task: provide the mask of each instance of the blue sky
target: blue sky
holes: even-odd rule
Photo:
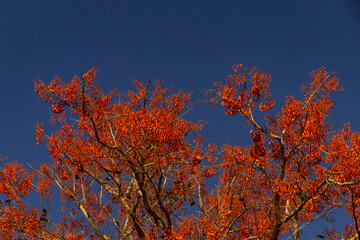
[[[45,145],[36,148],[34,126],[38,120],[48,124],[49,107],[34,93],[33,80],[37,78],[48,83],[56,74],[69,81],[75,74],[84,73],[93,66],[100,70],[97,81],[106,92],[117,87],[121,92],[132,88],[132,78],[145,82],[151,68],[153,78],[163,78],[166,85],[172,85],[175,90],[181,88],[189,92],[194,91],[194,110],[188,114],[188,118],[195,121],[201,119],[209,122],[202,134],[209,140],[221,145],[229,140],[233,144],[245,144],[249,142],[248,129],[242,127],[245,122],[238,117],[226,117],[221,106],[211,107],[207,104],[196,104],[196,99],[201,98],[200,89],[213,87],[214,82],[223,81],[234,64],[242,63],[249,67],[255,66],[272,74],[272,93],[278,108],[284,101],[284,96],[291,93],[300,96],[298,89],[300,85],[309,81],[310,71],[324,65],[331,71],[337,72],[345,91],[334,96],[335,106],[331,119],[339,129],[346,122],[351,122],[353,130],[360,130],[360,93],[360,2],[355,0],[258,1],[254,0],[224,1],[101,1],[87,0],[79,1],[2,0],[0,4],[0,107],[1,111],[0,126],[1,137],[0,155],[24,163],[49,161],[49,156]]]

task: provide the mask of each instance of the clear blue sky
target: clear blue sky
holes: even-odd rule
[[[200,88],[211,88],[216,81],[223,81],[234,64],[242,63],[248,66],[255,66],[272,74],[272,92],[278,107],[284,102],[284,95],[292,93],[299,97],[298,85],[309,81],[309,71],[325,65],[329,70],[337,72],[346,91],[334,96],[336,105],[331,118],[337,128],[350,121],[354,130],[360,130],[360,75],[360,0],[346,0],[258,1],[254,0],[230,1],[183,1],[102,1],[84,0],[80,1],[0,0],[0,107],[1,111],[0,124],[1,139],[0,155],[23,163],[49,161],[49,156],[45,145],[36,148],[34,125],[39,120],[48,125],[48,106],[34,93],[33,80],[38,77],[47,83],[57,74],[68,80],[76,74],[84,73],[92,67],[97,67],[100,72],[97,81],[107,92],[116,87],[122,92],[132,88],[132,79],[145,81],[151,68],[153,79],[162,78],[168,85],[194,92],[194,109],[187,117],[193,120],[203,119],[209,122],[203,132],[208,140],[221,144],[228,140],[232,143],[243,144],[248,142],[248,130],[243,128],[244,121],[238,117],[226,117],[220,106],[213,108],[205,104],[196,105],[196,99],[201,97]]]

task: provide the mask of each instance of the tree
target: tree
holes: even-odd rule
[[[196,191],[196,182],[202,182],[203,178],[211,176],[211,171],[205,177],[200,163],[204,159],[213,160],[214,145],[203,151],[203,139],[195,133],[203,127],[201,123],[194,124],[182,118],[181,114],[191,96],[180,91],[170,96],[165,96],[167,89],[163,88],[161,80],[154,83],[154,89],[150,91],[150,79],[146,86],[134,81],[137,92],[128,91],[126,98],[115,91],[106,95],[93,83],[97,70],[92,69],[82,77],[75,77],[68,85],[57,78],[47,87],[40,81],[35,81],[36,93],[50,103],[53,109],[52,120],[56,120],[62,126],[52,136],[45,136],[41,126],[37,126],[38,140],[47,139],[49,149],[54,165],[43,165],[39,173],[41,178],[49,180],[60,189],[63,200],[69,203],[74,218],[65,217],[62,224],[75,222],[76,227],[66,234],[76,234],[79,238],[90,237],[106,239],[135,237],[152,239],[165,238],[175,238],[179,235],[173,230],[176,226],[176,219],[183,214],[187,202],[192,203],[192,192]],[[193,145],[189,143],[188,136],[194,136]],[[110,105],[112,96],[119,99]],[[65,114],[65,108],[70,109],[69,113]]]
[[[359,233],[360,178],[358,174],[359,170],[360,135],[356,132],[352,133],[347,123],[342,130],[334,131],[327,119],[333,106],[330,96],[330,92],[342,90],[338,78],[323,67],[311,73],[314,82],[301,86],[304,100],[297,100],[291,95],[286,97],[287,101],[278,115],[269,114],[274,105],[270,91],[271,74],[259,72],[256,68],[247,69],[242,65],[234,65],[232,74],[228,75],[226,83],[218,83],[216,89],[207,91],[208,100],[215,104],[220,101],[228,115],[239,115],[247,121],[253,144],[245,147],[224,144],[219,152],[214,144],[205,145],[205,140],[199,134],[204,122],[194,123],[183,119],[190,107],[190,95],[181,91],[170,95],[160,80],[150,82],[150,74],[146,86],[134,80],[136,90],[123,94],[116,91],[106,94],[94,82],[98,71],[94,67],[82,76],[76,76],[67,84],[58,76],[47,86],[40,80],[35,80],[35,92],[51,106],[50,122],[58,129],[50,135],[46,134],[42,123],[36,124],[36,136],[39,144],[46,140],[52,161],[30,172],[21,165],[15,162],[4,164],[0,172],[0,193],[6,197],[0,203],[0,236],[4,239],[259,239],[300,238],[301,231],[314,220],[321,217],[331,220],[330,210],[336,207],[345,209],[353,219],[353,224],[345,227],[345,236],[353,236]],[[40,197],[41,207],[34,207],[26,202],[26,196],[35,188]],[[55,201],[54,196],[59,196],[62,208],[58,214],[44,207],[45,202]],[[327,229],[320,235],[327,239],[334,239],[340,236],[335,229]],[[212,189],[207,184],[218,178],[218,187]]]
[[[354,224],[349,227],[348,234],[359,231],[359,195],[359,167],[358,152],[360,140],[358,132],[351,134],[348,123],[337,134],[331,131],[332,124],[326,121],[334,104],[329,98],[330,92],[343,90],[337,78],[333,73],[328,73],[324,67],[312,72],[313,82],[300,87],[305,96],[302,101],[296,99],[291,95],[287,96],[287,101],[278,115],[265,115],[265,125],[255,118],[256,113],[269,111],[274,105],[273,101],[269,100],[271,75],[260,72],[255,68],[249,70],[241,65],[233,66],[234,74],[228,75],[226,85],[219,84],[212,102],[220,101],[225,108],[227,115],[239,114],[246,119],[251,129],[250,133],[254,143],[249,147],[232,146],[228,143],[222,147],[223,159],[221,163],[223,171],[220,179],[222,184],[217,191],[217,195],[210,195],[205,216],[208,224],[203,227],[211,228],[216,239],[278,239],[280,235],[287,233],[300,240],[300,231],[316,218],[324,215],[334,207],[344,207],[354,219]],[[334,231],[327,231],[327,237],[334,237]]]

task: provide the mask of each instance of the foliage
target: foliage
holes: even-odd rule
[[[35,92],[51,106],[50,122],[56,126],[56,131],[48,136],[41,122],[35,126],[38,145],[46,141],[52,161],[30,172],[16,162],[4,164],[0,170],[0,191],[5,202],[0,202],[0,237],[4,239],[268,239],[291,238],[300,239],[300,232],[319,216],[331,221],[329,211],[336,207],[345,209],[354,220],[352,225],[346,226],[345,235],[352,236],[359,233],[360,178],[359,174],[360,133],[351,131],[349,123],[341,130],[333,132],[331,123],[327,121],[334,104],[329,97],[332,92],[342,90],[338,78],[323,67],[311,73],[312,82],[301,87],[304,97],[301,101],[290,95],[286,96],[287,101],[278,114],[270,114],[274,104],[270,91],[271,74],[259,72],[256,68],[248,69],[242,65],[235,65],[226,82],[216,84],[216,89],[207,91],[208,100],[214,104],[220,102],[228,115],[239,115],[248,122],[253,144],[245,147],[224,144],[219,152],[213,143],[207,145],[199,133],[203,126],[202,122],[194,123],[183,118],[189,107],[191,95],[180,91],[170,95],[160,80],[150,82],[150,75],[146,86],[134,80],[135,90],[122,94],[115,90],[106,95],[94,82],[98,70],[94,68],[82,76],[76,76],[67,84],[58,76],[47,86],[40,80],[35,80]],[[44,201],[51,202],[55,196],[59,196],[62,206],[59,217],[42,206]],[[26,202],[27,195],[34,187],[41,200],[41,208],[33,207]],[[343,237],[333,229],[327,229],[321,235],[331,239]],[[218,181],[219,185],[214,188],[207,186],[212,181]],[[261,116],[260,112],[266,113],[264,122],[254,116]]]

